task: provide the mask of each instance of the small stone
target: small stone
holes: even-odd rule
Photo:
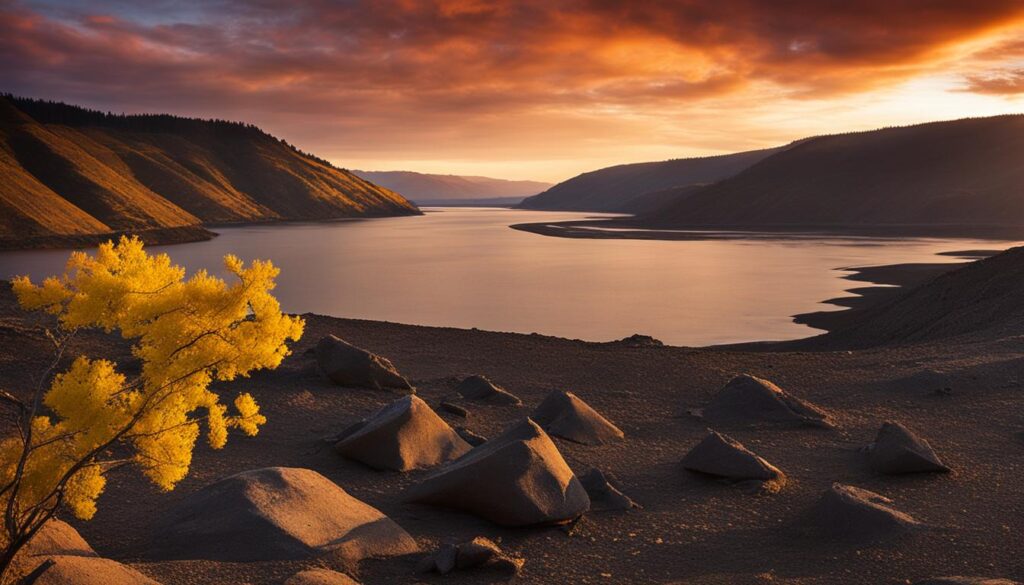
[[[465,418],[469,417],[469,411],[463,407],[448,401],[442,401],[440,404],[440,408],[445,411],[460,417]]]

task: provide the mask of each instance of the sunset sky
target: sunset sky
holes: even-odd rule
[[[24,2],[0,0],[0,90],[116,111],[159,112],[247,121],[343,167],[373,170],[408,170],[556,181],[610,164],[729,152],[771,146],[809,135],[936,120],[1024,111],[1024,0],[829,0],[625,2],[538,0],[518,2],[439,1],[295,2],[223,0],[196,2],[113,0]]]

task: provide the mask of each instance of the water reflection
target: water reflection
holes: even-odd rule
[[[216,228],[221,236],[211,241],[159,248],[190,269],[207,268],[220,274],[220,258],[229,251],[247,259],[272,259],[282,270],[277,291],[285,310],[408,323],[542,334],[605,341],[641,332],[680,346],[805,337],[817,331],[791,322],[790,315],[835,307],[819,304],[856,285],[842,279],[837,267],[909,262],[956,261],[936,254],[943,251],[1010,246],[1003,242],[932,239],[873,240],[864,238],[730,239],[677,241],[553,238],[507,228],[513,223],[575,221],[595,214],[461,208],[431,209],[425,216],[344,222]],[[0,277],[27,273],[36,278],[59,272],[68,253],[64,250],[0,253]]]

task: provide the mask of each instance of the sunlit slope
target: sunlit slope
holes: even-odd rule
[[[204,121],[162,116],[111,116],[66,105],[0,97],[0,163],[6,180],[0,183],[0,205],[5,213],[0,223],[0,237],[8,247],[24,238],[95,235],[117,232],[201,234],[200,224],[418,214],[418,210],[399,194],[375,185],[294,148],[252,126],[218,121]]]
[[[695,185],[712,183],[734,175],[781,149],[777,148],[724,155],[620,165],[587,172],[562,182],[539,194],[524,200],[519,207],[529,209],[552,210],[607,211],[631,211],[633,205],[643,206],[639,199],[647,194],[674,188],[686,188]]]
[[[1024,226],[1024,115],[952,121],[812,138],[767,158],[737,175],[648,213],[644,220],[652,226],[769,227],[805,226],[874,227],[922,226],[927,227]]]

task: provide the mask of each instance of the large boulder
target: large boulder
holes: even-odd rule
[[[589,510],[590,502],[585,490],[545,432],[534,422],[528,419],[495,438],[474,449],[459,459],[440,468],[411,489],[407,495],[407,500],[462,510],[506,526],[520,526],[569,522]]]
[[[625,436],[623,432],[573,393],[562,391],[554,391],[548,395],[530,417],[551,435],[588,445],[598,445],[620,440]]]
[[[711,421],[730,423],[752,423],[767,422],[790,423],[822,427],[832,427],[827,413],[819,408],[790,395],[772,382],[746,374],[742,374],[735,377],[723,387],[702,412],[703,417]]]
[[[109,559],[96,557],[71,555],[49,556],[34,570],[26,575],[24,581],[36,585],[159,585],[159,583],[128,566]]]
[[[155,581],[127,566],[112,560],[98,557],[92,548],[71,525],[55,518],[48,521],[20,551],[12,567],[12,573],[22,576],[22,582],[29,582],[39,585],[159,585]]]
[[[314,568],[305,570],[295,574],[285,581],[284,585],[358,585],[360,584],[346,574],[322,568]]]
[[[380,410],[361,424],[357,429],[343,437],[335,446],[336,451],[342,455],[378,469],[402,471],[432,467],[455,459],[469,451],[472,447],[465,441],[420,398],[410,395],[398,399]]]
[[[950,468],[942,463],[926,440],[918,437],[903,425],[893,422],[885,422],[879,431],[874,442],[869,449],[868,461],[871,468],[880,473],[891,475],[930,472],[949,472]]]
[[[318,365],[322,372],[334,383],[342,386],[378,389],[389,389],[412,390],[412,386],[396,369],[388,359],[352,345],[332,334],[320,339],[315,350]]]
[[[786,477],[780,470],[744,447],[741,443],[725,435],[712,431],[682,459],[682,465],[685,469],[710,476],[736,482],[758,481],[769,491],[777,491],[786,483]]]
[[[877,540],[905,535],[925,526],[911,516],[892,507],[893,501],[877,493],[852,486],[836,483],[824,493],[813,510],[811,516],[812,521],[820,532],[836,538]]]
[[[18,553],[22,556],[54,556],[58,555],[79,556],[98,556],[95,552],[73,526],[56,518],[53,518],[46,522],[27,544]]]
[[[378,510],[349,495],[343,489],[315,471],[296,468],[272,467],[243,472],[223,479],[189,496],[166,514],[159,525],[151,550],[154,557],[164,559],[200,559],[232,561],[299,559],[321,554],[347,563],[369,557],[388,557],[416,552],[418,548],[414,540],[400,527]]]
[[[510,393],[487,378],[481,375],[472,375],[461,381],[457,388],[457,392],[465,399],[491,403],[496,404],[505,404],[519,406],[523,403],[518,397]]]

